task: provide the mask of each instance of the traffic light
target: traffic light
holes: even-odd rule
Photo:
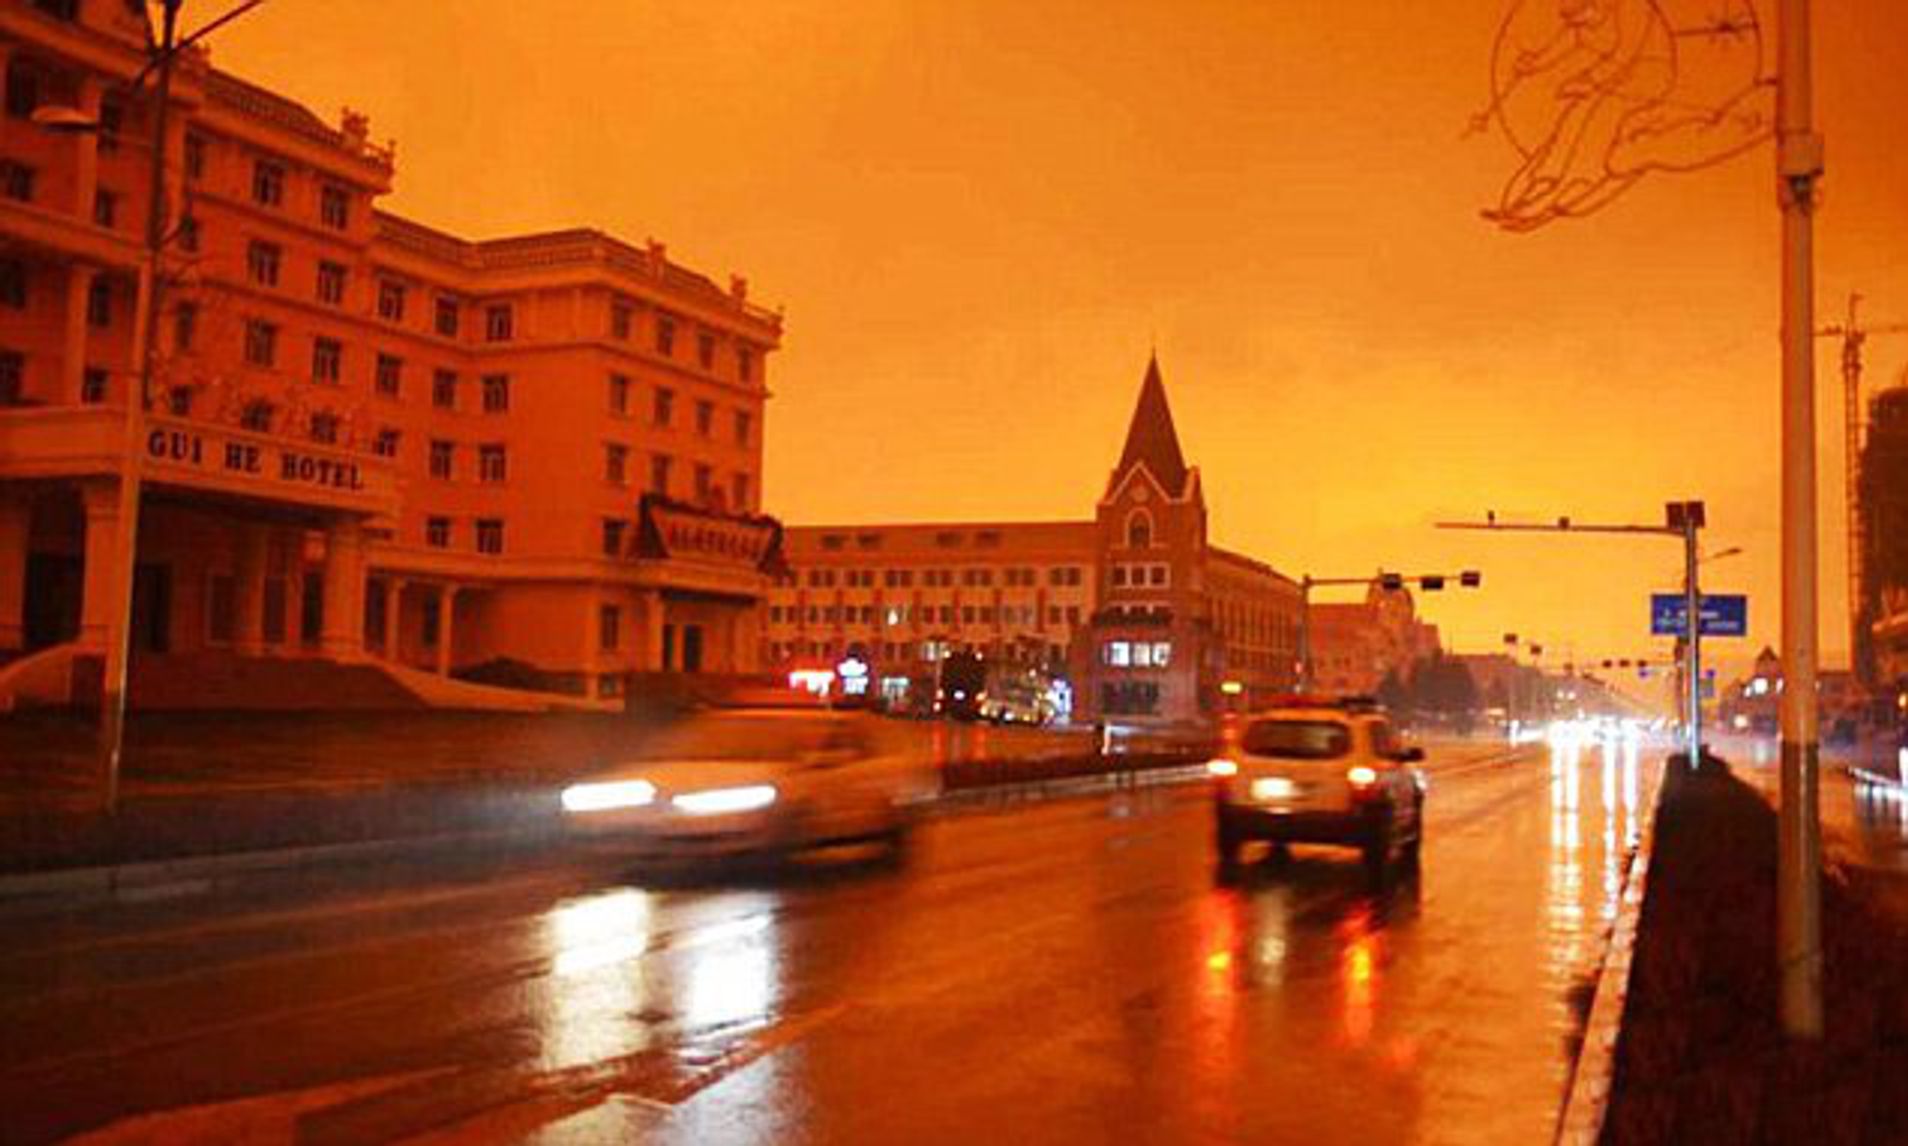
[[[1508,632],[1503,635],[1503,643],[1507,646],[1516,646],[1519,642],[1518,633]]]
[[[1439,591],[1443,589],[1445,584],[1445,578],[1441,575],[1424,575],[1419,578],[1419,584],[1426,591]]]
[[[1460,573],[1460,586],[1467,588],[1477,588],[1481,586],[1481,572],[1476,570],[1467,570]]]
[[[1394,591],[1401,590],[1404,586],[1404,579],[1401,574],[1385,572],[1381,572],[1379,578],[1380,587],[1387,591]]]

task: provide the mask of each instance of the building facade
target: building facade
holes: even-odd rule
[[[1073,719],[1158,724],[1201,719],[1224,709],[1230,696],[1254,704],[1294,686],[1299,595],[1297,585],[1267,564],[1211,545],[1198,471],[1184,461],[1156,360],[1149,365],[1121,455],[1090,519],[1057,522],[791,526],[784,535],[787,570],[770,594],[765,641],[767,661],[785,670],[831,671],[847,660],[865,668],[892,704],[934,687],[938,665],[951,652],[974,652],[1014,673],[1030,669],[1067,683]]]
[[[112,0],[0,3],[0,191],[0,657],[67,646],[83,657],[104,648],[114,610],[114,531],[122,473],[136,463],[145,475],[134,586],[134,657],[220,654],[361,660],[484,679],[487,672],[581,696],[615,698],[633,673],[655,670],[744,671],[757,668],[759,607],[780,540],[775,522],[760,515],[766,360],[780,343],[781,317],[751,302],[740,277],[724,288],[671,260],[661,243],[631,245],[592,229],[469,241],[377,208],[394,175],[394,149],[374,143],[360,114],[330,125],[298,104],[214,68],[202,51],[180,56],[164,145],[167,215],[151,382],[142,404],[139,353],[148,306],[142,266],[154,100],[129,86],[146,61],[143,7]],[[50,108],[92,130],[49,132]]]
[[[1436,626],[1421,621],[1416,614],[1414,597],[1408,588],[1387,588],[1375,574],[1362,602],[1314,603],[1309,608],[1310,641],[1314,687],[1323,694],[1376,695],[1388,676],[1407,681],[1415,664],[1439,651],[1441,643]]]

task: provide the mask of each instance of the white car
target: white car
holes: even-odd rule
[[[627,844],[632,854],[659,859],[688,859],[754,853],[776,855],[808,847],[867,841],[884,843],[899,854],[922,807],[938,793],[938,773],[921,757],[904,749],[897,733],[871,714],[808,707],[716,710],[693,716],[658,735],[635,759],[565,788],[560,795],[567,822],[578,832]]]
[[[1395,858],[1415,867],[1423,840],[1422,812],[1426,787],[1421,769],[1422,750],[1402,745],[1384,713],[1367,706],[1311,703],[1258,713],[1244,720],[1238,735],[1207,767],[1214,786],[1216,842],[1222,878],[1237,873],[1247,843],[1262,839],[1281,849],[1292,843],[1341,845],[1360,849],[1372,881],[1382,882]]]

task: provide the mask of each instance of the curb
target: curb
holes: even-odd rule
[[[1600,1140],[1612,1093],[1615,1059],[1630,983],[1630,976],[1651,860],[1655,824],[1669,766],[1665,760],[1638,826],[1638,841],[1626,874],[1617,914],[1595,984],[1591,1006],[1554,1140],[1560,1146],[1594,1146]]]

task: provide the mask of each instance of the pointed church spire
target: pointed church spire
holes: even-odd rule
[[[1178,496],[1183,492],[1188,472],[1179,444],[1155,353],[1150,359],[1119,463],[1115,472],[1116,483],[1134,465],[1142,462],[1169,495]]]

